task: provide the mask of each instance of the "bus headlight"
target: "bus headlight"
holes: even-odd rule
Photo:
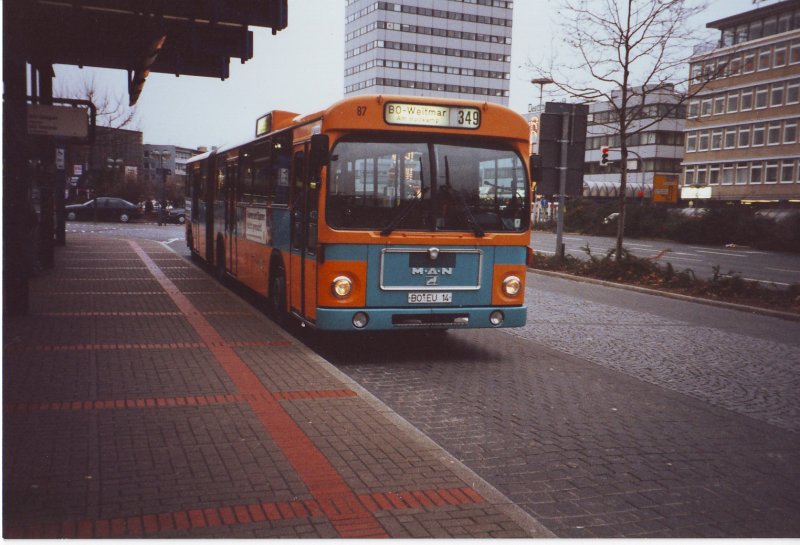
[[[509,296],[513,296],[517,295],[520,291],[521,287],[521,282],[520,278],[514,275],[512,275],[505,278],[503,282],[503,290],[505,294]]]
[[[351,294],[352,288],[352,283],[351,279],[345,276],[338,276],[332,281],[331,288],[333,295],[338,298],[342,299],[346,297]]]
[[[504,320],[504,315],[502,311],[496,310],[490,314],[490,323],[494,326],[501,326]]]
[[[369,318],[367,314],[363,312],[358,312],[353,315],[352,322],[355,327],[359,329],[366,327],[369,321]]]

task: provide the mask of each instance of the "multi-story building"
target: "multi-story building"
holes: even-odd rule
[[[442,0],[435,2],[420,0],[397,0],[390,2],[367,0],[348,0],[346,8],[344,95],[380,93],[462,98],[508,104],[509,96],[513,0]]]
[[[149,198],[157,197],[162,198],[162,183],[173,189],[166,191],[171,198],[183,196],[186,172],[186,162],[199,151],[172,145],[144,144],[143,149],[143,177]],[[158,169],[165,169],[170,174],[162,176]]]
[[[181,176],[186,176],[186,161],[199,152],[198,151],[172,145],[165,145],[145,144],[143,147],[143,170],[145,179],[148,183],[160,181],[160,179],[157,169],[161,168],[168,169],[172,175]],[[163,157],[158,156],[161,152],[166,152]]]
[[[798,123],[800,119],[800,0],[787,0],[708,23],[707,27],[720,30],[720,40],[713,49],[694,55],[690,62],[690,93],[697,95],[690,100],[687,115],[682,195],[686,198],[706,198],[728,201],[765,201],[786,202],[800,199],[800,144],[798,140]]]
[[[685,108],[680,102],[682,97],[672,88],[658,90],[649,88],[645,94],[644,106],[638,118],[628,127],[628,171],[626,183],[628,195],[650,198],[674,186],[674,193],[677,198],[677,179],[679,175],[683,149],[683,131],[685,123]],[[619,124],[616,120],[616,111],[609,102],[598,102],[589,104],[584,173],[584,196],[614,197],[619,194],[621,173]],[[600,165],[601,151],[605,147],[609,148],[608,158],[609,162],[606,166]],[[637,108],[642,101],[634,97],[630,104],[629,109]],[[654,194],[654,184],[658,186]]]
[[[91,187],[107,189],[123,181],[138,182],[142,174],[143,159],[142,161],[143,137],[142,132],[124,129],[97,126],[93,145],[76,144],[68,146],[67,161],[69,165],[68,182],[69,198],[86,198]]]

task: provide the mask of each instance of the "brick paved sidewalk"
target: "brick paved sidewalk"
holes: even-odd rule
[[[30,315],[4,319],[3,537],[310,537],[548,537],[552,534],[346,377],[190,263],[157,242],[75,235],[57,252],[56,268],[32,280]]]

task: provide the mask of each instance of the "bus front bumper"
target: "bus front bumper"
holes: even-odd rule
[[[517,307],[487,307],[433,308],[420,309],[412,308],[381,308],[361,309],[357,308],[339,309],[321,308],[317,309],[315,325],[319,330],[375,330],[493,328],[521,327],[526,324],[527,306]]]

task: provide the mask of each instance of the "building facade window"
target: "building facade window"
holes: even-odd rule
[[[724,141],[724,145],[725,149],[732,149],[736,147],[736,128],[731,127],[725,129]]]
[[[765,133],[765,125],[762,123],[753,126],[752,133],[752,146],[760,146],[764,145]]]
[[[743,148],[750,147],[750,125],[740,125],[738,133],[738,147]]]
[[[699,116],[699,99],[693,99],[689,101],[688,112],[688,118],[695,118]]]
[[[771,96],[770,103],[771,107],[777,107],[783,105],[784,95],[784,82],[774,83],[771,86]]]
[[[794,180],[794,160],[784,159],[781,163],[781,168],[780,183],[792,183]]]
[[[797,121],[786,121],[784,124],[783,144],[794,144],[797,140]]]
[[[778,179],[778,161],[774,160],[765,162],[764,177],[764,184],[773,184],[777,183]]]
[[[692,166],[686,166],[684,172],[684,185],[689,186],[694,185],[695,181],[695,177],[696,167]]]
[[[800,100],[800,80],[792,80],[787,83],[786,98],[786,104],[788,105],[797,104]]]
[[[762,169],[763,171],[762,163],[753,163],[751,166],[750,184],[762,184]]]
[[[790,47],[789,58],[789,64],[800,64],[800,40],[796,40],[792,42]]]
[[[719,115],[725,112],[725,95],[721,95],[714,98],[714,102],[713,111],[714,115]]]
[[[722,147],[722,130],[720,129],[718,130],[713,130],[711,136],[711,143],[710,150],[720,150]]]
[[[722,185],[733,185],[734,181],[734,165],[731,163],[727,163],[723,165],[722,172]]]
[[[697,150],[701,152],[709,150],[709,131],[705,130],[699,132],[698,141],[698,146]]]
[[[734,113],[738,112],[739,102],[739,90],[733,91],[728,93],[727,102],[727,113]]]
[[[740,111],[748,111],[752,109],[753,103],[753,90],[743,90],[741,94],[741,106]]]
[[[719,185],[720,179],[720,168],[718,164],[713,164],[709,166],[708,181],[709,185]]]
[[[781,124],[778,120],[777,122],[769,122],[767,130],[767,145],[776,145],[780,144],[781,140]]]
[[[686,152],[693,152],[697,151],[697,133],[689,133],[686,138]]]
[[[758,59],[758,71],[763,71],[768,70],[770,67],[771,47],[766,47],[759,50]]]
[[[749,164],[745,162],[737,163],[736,176],[735,185],[746,185],[748,176],[748,170]]]
[[[756,87],[755,96],[755,109],[761,109],[766,108],[768,103],[768,90],[767,85]]]

